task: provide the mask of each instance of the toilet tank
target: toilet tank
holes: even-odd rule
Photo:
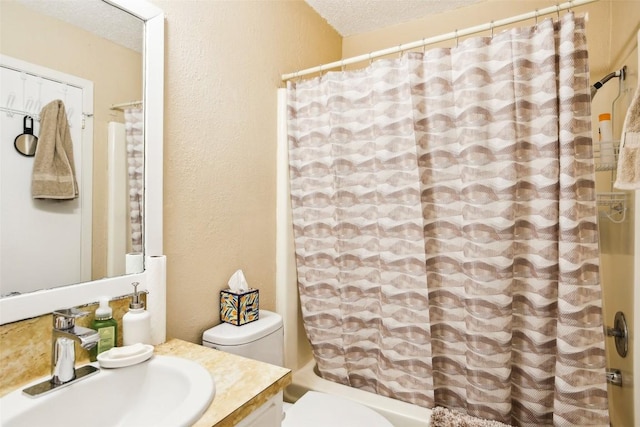
[[[259,320],[240,326],[224,323],[206,330],[203,334],[203,345],[212,348],[279,366],[284,366],[284,342],[282,317],[278,314],[264,310],[259,310]]]

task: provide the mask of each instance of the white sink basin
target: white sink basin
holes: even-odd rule
[[[0,399],[0,426],[5,427],[34,426],[87,426],[98,427],[189,426],[199,419],[213,400],[216,388],[211,374],[198,363],[184,359],[166,356],[153,356],[150,360],[129,367],[114,369],[101,369],[99,373],[48,394],[33,398],[22,393],[24,386]]]

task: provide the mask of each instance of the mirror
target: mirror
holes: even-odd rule
[[[102,296],[114,298],[132,293],[131,283],[135,281],[140,283],[140,288],[149,292],[148,309],[156,319],[152,321],[152,334],[155,322],[162,327],[165,314],[165,268],[162,244],[162,192],[163,178],[162,174],[164,50],[164,17],[162,11],[153,5],[142,0],[103,0],[111,6],[136,17],[144,24],[142,66],[143,71],[142,98],[145,106],[143,123],[144,135],[144,255],[145,270],[141,273],[84,281],[70,285],[41,290],[0,299],[0,325],[49,313],[56,309],[94,303]],[[100,52],[94,48],[94,56],[90,60],[100,62]],[[4,10],[5,5],[14,2],[1,2],[0,7]],[[163,332],[159,328],[156,336],[162,338]],[[60,61],[74,62],[65,56]],[[5,38],[3,34],[1,46],[4,50]],[[85,120],[90,125],[94,120]],[[31,268],[36,268],[31,262]],[[33,40],[30,34],[28,39]]]
[[[56,2],[44,0],[17,0],[2,3],[2,43],[0,53],[18,61],[3,62],[1,93],[2,140],[20,139],[40,133],[39,112],[52,99],[63,99],[69,122],[79,194],[77,201],[33,200],[30,193],[31,173],[35,159],[22,158],[17,151],[4,144],[2,154],[0,198],[2,205],[0,253],[2,261],[0,272],[0,296],[8,296],[142,271],[142,255],[125,255],[142,252],[141,213],[139,207],[142,195],[143,148],[142,129],[139,125],[143,110],[122,111],[130,101],[142,100],[142,61],[144,22],[139,18],[102,0],[91,0]],[[32,125],[23,131],[22,120]],[[75,86],[75,78],[88,80]]]

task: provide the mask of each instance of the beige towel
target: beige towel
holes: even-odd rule
[[[639,85],[626,115],[623,127],[618,160],[616,181],[614,183],[614,188],[625,190],[631,190],[640,189],[640,85]]]
[[[61,100],[55,100],[44,106],[40,113],[40,128],[34,161],[32,177],[32,197],[38,199],[56,199],[61,200],[78,198],[78,188],[76,180],[72,141],[64,105]]]
[[[435,407],[432,411],[429,427],[508,427],[508,425],[497,421],[481,419],[467,415],[441,407]]]

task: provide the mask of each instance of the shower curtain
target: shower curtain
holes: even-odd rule
[[[304,324],[320,373],[324,378],[423,406],[446,406],[475,416],[520,425],[608,425],[604,343],[601,309],[593,159],[590,135],[590,103],[584,19],[569,13],[556,23],[549,19],[533,27],[513,29],[491,37],[470,38],[451,49],[438,49],[377,61],[364,70],[329,73],[319,78],[288,84],[288,120],[291,190],[298,281]]]
[[[128,108],[124,110],[125,128],[127,148],[128,178],[130,223],[131,248],[131,252],[136,253],[143,253],[143,248],[142,232],[143,222],[142,214],[143,210],[144,166],[144,113],[142,108]]]

